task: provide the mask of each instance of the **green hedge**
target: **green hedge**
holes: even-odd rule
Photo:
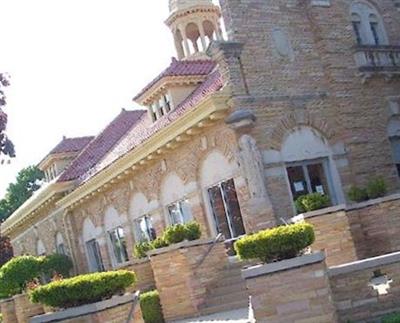
[[[362,202],[371,199],[379,198],[385,196],[387,193],[387,186],[385,180],[381,177],[376,177],[371,179],[368,183],[366,187],[362,187],[352,186],[348,192],[348,196],[351,201],[358,202]]]
[[[302,213],[307,212],[318,210],[329,206],[331,202],[329,197],[327,195],[323,195],[319,193],[312,193],[310,194],[301,196],[295,201],[295,205],[298,213]]]
[[[41,272],[40,273],[41,268],[42,258],[38,257],[30,256],[19,256],[12,259],[0,268],[0,294],[2,298],[11,297],[15,295],[20,294],[25,290],[27,284],[40,276]]]
[[[142,313],[143,318],[145,323],[163,323],[164,319],[161,306],[158,292],[156,290],[154,291],[147,292],[140,295],[140,305]]]
[[[200,226],[197,222],[193,221],[185,224],[178,224],[167,227],[164,232],[162,236],[158,238],[151,242],[140,242],[135,245],[134,250],[134,256],[137,258],[144,258],[147,256],[147,252],[151,250],[166,247],[172,244],[176,244],[185,240],[191,241],[195,240],[200,239],[201,235],[201,230]]]
[[[55,281],[32,290],[29,294],[31,301],[35,303],[40,303],[49,306],[59,308],[68,308],[93,303],[110,298],[114,295],[125,292],[123,291],[137,281],[134,273],[129,271],[122,270],[120,271],[115,271],[82,275],[71,278]]]
[[[259,259],[263,262],[267,263],[295,257],[299,255],[304,249],[312,244],[315,240],[315,236],[313,226],[307,223],[299,223],[291,225],[282,226],[262,231],[242,238],[237,241],[234,246],[236,252],[241,259]]]
[[[400,313],[394,313],[386,316],[382,319],[382,323],[400,323]]]
[[[52,278],[55,274],[59,274],[63,276],[64,277],[69,277],[71,269],[73,268],[73,264],[69,257],[65,255],[57,254],[47,256],[43,257],[42,261],[41,262],[41,272],[47,277],[48,277]]]

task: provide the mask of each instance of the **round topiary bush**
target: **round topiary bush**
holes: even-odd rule
[[[42,257],[24,256],[20,256],[12,259],[0,268],[0,294],[3,297],[11,297],[15,295],[20,294],[25,290],[27,284],[40,276],[41,265]]]
[[[291,225],[282,226],[262,231],[242,238],[237,241],[234,246],[236,252],[241,259],[260,259],[262,262],[267,263],[292,258],[298,256],[301,252],[315,241],[315,236],[313,226],[307,223],[300,223]]]
[[[69,257],[65,255],[57,254],[51,254],[53,255],[46,256],[42,258],[41,263],[41,272],[47,277],[52,277],[56,274],[62,275],[64,277],[69,277],[73,264]]]
[[[36,288],[30,291],[29,295],[32,302],[39,303],[49,306],[59,308],[68,308],[93,303],[110,298],[114,295],[123,293],[125,289],[136,282],[136,276],[133,272],[124,270],[115,271],[82,275],[67,279],[58,280]]]

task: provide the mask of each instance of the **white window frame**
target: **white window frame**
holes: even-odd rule
[[[189,203],[188,199],[183,198],[167,205],[166,210],[168,218],[168,222],[172,225],[179,224],[184,224],[189,222],[193,220],[193,216],[192,215],[190,201]],[[177,205],[178,203],[179,205],[181,217],[182,222],[174,222],[171,213],[170,208]],[[185,214],[185,209],[182,208],[182,203],[186,203],[188,206],[187,210],[189,214]],[[185,218],[186,215],[186,220]]]
[[[151,233],[147,232],[147,236],[144,240],[142,237],[142,233],[143,231],[141,229],[140,224],[143,219],[150,219],[151,227],[151,229],[155,230],[154,229],[153,222],[153,218],[150,214],[146,214],[134,219],[134,229],[135,241],[138,242],[152,241],[156,238],[152,237],[151,238]],[[139,230],[140,232],[140,238],[139,235]],[[146,224],[147,226],[147,222],[146,220]]]
[[[107,244],[110,252],[112,265],[115,267],[120,266],[129,262],[129,252],[128,254],[126,235],[122,226],[118,226],[108,231],[107,232]],[[113,243],[111,236],[114,232],[116,235],[122,246],[124,241],[125,245],[126,259],[125,258],[122,251],[121,252],[120,256],[122,261],[120,262],[118,261],[118,257],[116,253],[116,247]],[[120,229],[122,233],[122,237],[119,236],[120,232],[119,231]]]
[[[388,39],[386,31],[382,17],[373,5],[365,1],[358,0],[353,2],[350,15],[353,28],[353,34],[356,34],[354,30],[354,23],[357,22],[359,23],[359,34],[361,42],[358,42],[359,45],[364,46],[377,46],[388,45]],[[376,24],[376,38],[372,29],[372,24]],[[358,17],[356,22],[355,17]],[[377,37],[378,43],[376,40]]]
[[[333,182],[330,164],[331,160],[327,157],[325,158],[320,158],[300,161],[290,162],[285,163],[285,170],[290,194],[293,205],[295,208],[293,193],[291,187],[289,175],[286,169],[290,167],[302,166],[307,186],[307,191],[312,192],[311,182],[307,166],[312,165],[318,164],[322,164],[328,187],[329,193],[329,197],[332,205],[337,205],[338,201],[337,194]]]

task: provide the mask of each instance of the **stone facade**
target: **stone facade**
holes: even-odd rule
[[[330,212],[326,209],[321,212],[317,211],[305,214],[305,220],[314,225],[316,236],[316,240],[312,247],[315,250],[325,249],[327,256],[327,263],[329,266],[336,265],[385,254],[391,253],[399,250],[400,246],[399,242],[400,200],[400,196],[397,194],[388,197],[352,205],[345,208],[344,206],[333,209]]]
[[[284,323],[289,322],[303,323],[320,322],[337,322],[336,310],[333,303],[327,270],[323,255],[321,252],[320,254],[309,255],[273,264],[253,267],[243,271],[243,275],[246,280],[248,291],[252,298],[251,302],[253,307],[255,318],[257,322],[280,322]]]

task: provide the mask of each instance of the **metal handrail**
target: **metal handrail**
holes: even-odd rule
[[[196,268],[200,267],[206,258],[214,247],[219,241],[222,238],[223,234],[221,233],[219,233],[215,238],[212,243],[209,247],[207,251],[200,260]]]
[[[139,300],[140,292],[141,291],[138,291],[134,294],[135,296],[133,300],[132,305],[130,309],[126,323],[130,323],[133,322],[134,314],[136,306]]]

